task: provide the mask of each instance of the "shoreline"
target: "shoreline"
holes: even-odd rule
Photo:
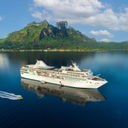
[[[128,51],[128,49],[108,49],[110,50],[106,49],[108,50],[104,49],[78,49],[80,50],[76,49],[33,49],[23,50],[19,49],[21,50],[15,49],[0,49],[0,52],[97,52],[112,51]]]

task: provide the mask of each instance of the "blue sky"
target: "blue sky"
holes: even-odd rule
[[[103,41],[123,41],[128,40],[128,35],[127,37],[128,31],[128,1],[126,0],[78,0],[80,1],[74,0],[64,0],[66,1],[60,0],[1,0],[0,3],[0,38],[6,37],[9,33],[13,32],[20,29],[24,27],[29,23],[33,21],[37,21],[38,22],[47,19],[50,23],[55,24],[56,21],[65,20],[69,21],[69,25],[79,30],[83,33],[90,37],[94,37],[98,40]]]

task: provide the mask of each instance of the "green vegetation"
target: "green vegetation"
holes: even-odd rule
[[[57,22],[56,27],[52,25],[50,25],[46,20],[40,23],[33,22],[29,24],[24,28],[20,30],[9,34],[7,38],[1,39],[0,40],[0,49],[13,50],[30,50],[34,49],[39,50],[44,50],[48,49],[49,51],[64,50],[71,51],[69,50],[80,51],[88,51],[97,50],[95,51],[104,50],[127,50],[128,48],[128,42],[119,43],[113,42],[106,43],[101,42],[97,42],[94,38],[90,38],[78,31],[71,27],[68,27],[68,23],[65,21]]]

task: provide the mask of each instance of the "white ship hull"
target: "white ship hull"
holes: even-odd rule
[[[46,76],[33,75],[25,73],[21,73],[21,77],[27,79],[38,81],[43,82],[41,83],[46,83],[44,82],[54,84],[61,86],[64,86],[78,88],[98,88],[107,83],[107,81],[101,81],[87,80],[72,81],[64,79],[55,78],[45,77]]]

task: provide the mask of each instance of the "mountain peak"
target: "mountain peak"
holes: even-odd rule
[[[74,29],[70,27],[68,27],[68,22],[66,21],[61,21],[56,23],[56,26],[49,24],[47,20],[45,20],[41,22],[33,22],[29,23],[26,27],[18,31],[12,33],[8,35],[8,37],[4,40],[5,42],[5,44],[9,44],[8,48],[9,47],[12,48],[17,47],[22,49],[26,48],[30,49],[32,48],[34,49],[39,48],[43,49],[48,48],[53,48],[72,47],[76,48],[83,46],[87,43],[92,42],[90,43],[95,42],[93,43],[97,42],[95,41],[90,38],[89,38],[81,33],[81,32]]]
[[[41,22],[36,22],[34,21],[28,24],[27,26],[37,26],[44,25],[48,26],[49,24],[47,20],[45,20]]]

